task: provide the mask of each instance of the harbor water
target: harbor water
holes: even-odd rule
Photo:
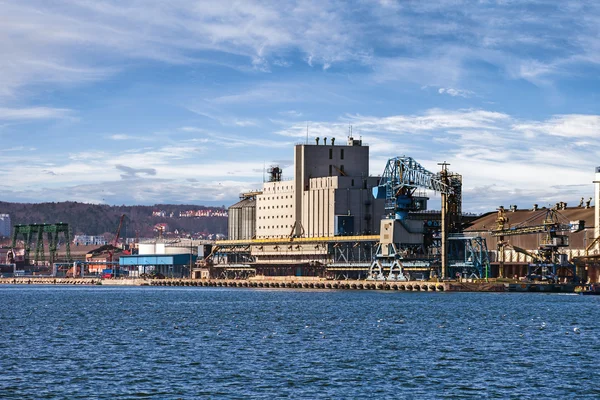
[[[452,398],[600,398],[598,359],[600,352],[600,296],[587,296],[529,293],[421,293],[386,291],[349,291],[172,287],[61,287],[0,285],[0,397],[4,399],[88,399],[143,398],[168,399],[217,398]]]

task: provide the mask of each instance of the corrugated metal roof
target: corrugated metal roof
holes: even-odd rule
[[[250,207],[255,206],[255,199],[253,198],[245,198],[231,206],[228,208],[237,208]]]
[[[508,219],[508,225],[512,227],[522,224],[528,226],[541,225],[546,214],[547,209],[534,211],[530,210],[507,211],[506,216]],[[571,221],[584,220],[586,228],[592,228],[595,224],[595,208],[572,207],[558,211],[559,218],[559,222],[564,223]],[[473,221],[472,225],[464,231],[488,231],[496,229],[497,212],[490,212]],[[523,224],[525,221],[529,221],[525,224]]]

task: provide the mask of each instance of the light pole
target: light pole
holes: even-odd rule
[[[191,233],[189,236],[190,240],[190,251],[189,270],[189,279],[192,279],[192,265],[193,247],[193,241]]]

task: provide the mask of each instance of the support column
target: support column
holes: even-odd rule
[[[447,201],[448,194],[442,193],[441,196],[441,260],[441,278],[444,279],[448,278],[448,268],[447,264],[448,258],[447,254],[448,234]]]
[[[504,242],[504,238],[505,237],[501,236],[498,239],[500,244],[498,247],[498,251],[499,271],[499,277],[504,279],[505,275],[505,270],[504,265],[505,261]]]
[[[595,225],[594,230],[594,240],[600,237],[600,167],[596,167],[594,184],[595,188],[595,217],[594,221]],[[595,254],[600,254],[600,241],[598,241],[594,247]]]

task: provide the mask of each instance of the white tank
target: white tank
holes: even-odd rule
[[[143,255],[148,254],[155,254],[155,244],[153,243],[140,243],[138,244],[139,254]]]

